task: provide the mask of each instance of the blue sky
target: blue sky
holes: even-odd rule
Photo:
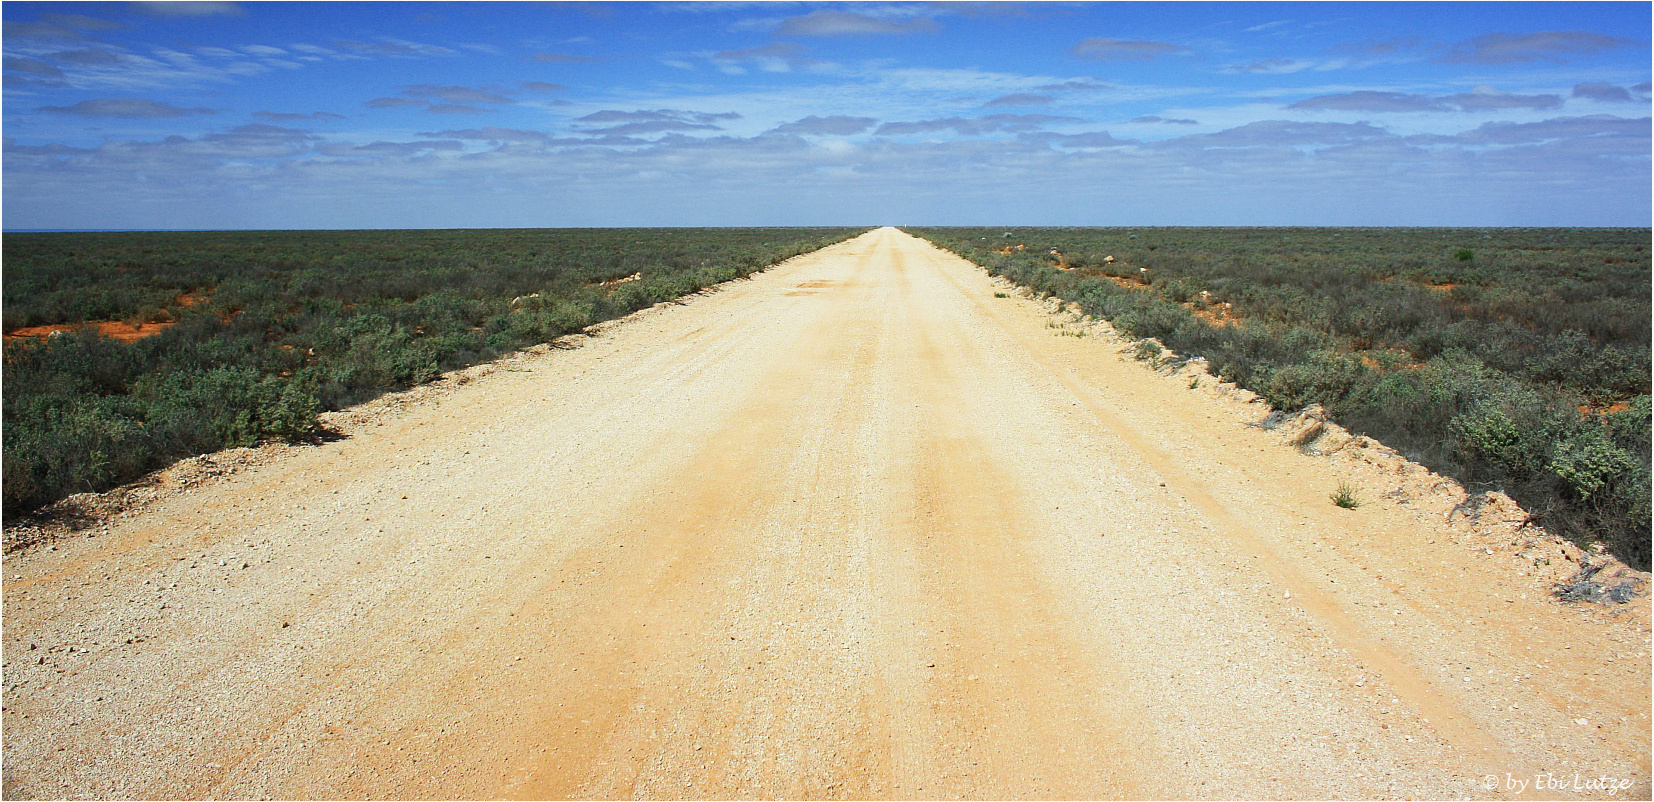
[[[1650,225],[1650,3],[51,3],[5,2],[3,224],[6,229],[341,228],[692,225]]]

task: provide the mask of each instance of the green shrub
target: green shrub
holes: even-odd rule
[[[1130,337],[1155,339],[1183,355],[1205,357],[1217,376],[1257,392],[1280,409],[1322,403],[1338,422],[1468,484],[1502,488],[1556,532],[1583,542],[1602,541],[1633,565],[1648,566],[1650,487],[1650,266],[1647,229],[1511,229],[1476,233],[1484,259],[1466,248],[1444,263],[1441,243],[1470,235],[1450,230],[1364,229],[1161,229],[1156,235],[1158,251],[1123,250],[1130,233],[1118,229],[1054,228],[1025,230],[1020,235],[1061,249],[1070,265],[1097,268],[1062,272],[1027,254],[994,254],[996,231],[987,229],[923,229],[914,231],[1026,287],[1073,301]],[[1186,306],[1202,306],[1202,289],[1232,305],[1224,310],[1243,324],[1215,327],[1196,318]],[[1152,292],[1123,289],[1108,276],[1135,278],[1141,266],[1155,277]],[[1577,408],[1624,401],[1632,408],[1604,416],[1582,415]],[[1152,358],[1152,347],[1143,345],[1138,358]],[[1105,254],[1121,260],[1105,266]]]
[[[1165,282],[1160,287],[1160,292],[1169,300],[1175,303],[1184,303],[1199,295],[1199,289],[1188,281],[1178,279]]]
[[[1629,453],[1613,444],[1606,433],[1599,427],[1586,427],[1557,443],[1550,458],[1549,469],[1561,478],[1571,497],[1578,500],[1587,500],[1611,487],[1619,478],[1630,475],[1638,463]]]
[[[294,439],[312,432],[319,410],[334,409],[590,325],[854,236],[855,229],[588,229],[582,230],[235,232],[68,234],[6,234],[3,289],[6,330],[27,325],[103,320],[172,318],[177,324],[155,337],[125,344],[84,332],[35,343],[6,343],[4,393],[4,510],[9,518],[79,491],[107,489],[181,457],[272,438]],[[595,283],[640,272],[645,279],[607,291]],[[184,307],[176,301],[185,291],[206,302]]]
[[[1494,468],[1489,478],[1502,475],[1518,479],[1526,478],[1547,464],[1552,445],[1542,412],[1534,408],[1534,399],[1519,392],[1484,399],[1469,411],[1453,418],[1450,424],[1455,444],[1471,466],[1486,463]]]
[[[1630,399],[1625,409],[1605,415],[1605,423],[1609,433],[1617,445],[1644,458],[1648,457],[1654,437],[1654,406],[1649,395],[1643,394]]]
[[[1354,356],[1330,352],[1317,352],[1306,362],[1286,365],[1269,370],[1261,380],[1259,393],[1277,409],[1297,410],[1319,402],[1332,410],[1341,407],[1345,399],[1369,381],[1370,371]]]

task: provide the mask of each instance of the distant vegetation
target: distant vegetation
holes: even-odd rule
[[[1473,488],[1503,488],[1552,531],[1585,543],[1600,540],[1630,564],[1647,568],[1650,548],[1650,231],[1646,229],[1470,229],[922,228],[909,230],[1031,289],[1073,301],[1132,337],[1157,339],[1186,357],[1204,356],[1219,375],[1257,392],[1277,408],[1293,410],[1319,402],[1345,427],[1373,437]]]
[[[731,279],[861,233],[865,229],[771,228],[300,232],[13,234],[4,236],[4,510],[8,519],[76,492],[106,490],[185,456],[276,438],[300,438],[315,429],[317,414],[435,378],[442,371],[466,366]],[[11,336],[20,328],[107,321],[170,322],[163,332],[127,343],[105,338],[89,327],[45,338]]]

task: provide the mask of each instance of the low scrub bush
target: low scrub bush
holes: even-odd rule
[[[6,234],[3,289],[6,332],[27,326],[111,320],[174,321],[159,335],[125,344],[86,330],[42,340],[14,340],[4,346],[4,511],[8,519],[77,492],[106,490],[185,456],[311,433],[319,412],[344,407],[519,348],[540,343],[854,236],[860,229],[746,229]],[[601,282],[636,275],[642,278],[613,286]]]
[[[1650,266],[1647,229],[1508,229],[1487,234],[1479,252],[1443,250],[1442,242],[1468,238],[1467,232],[1432,229],[1152,229],[1155,249],[1144,248],[1135,230],[1015,228],[1009,240],[1039,254],[1056,247],[1076,269],[1064,271],[1022,253],[1000,254],[1002,229],[916,229],[912,231],[1038,293],[1063,297],[1136,339],[1154,338],[1184,356],[1202,356],[1221,378],[1257,392],[1278,409],[1294,410],[1318,402],[1338,421],[1472,487],[1503,488],[1549,529],[1583,543],[1602,542],[1629,563],[1646,569],[1650,558]],[[1138,276],[1142,267],[1154,278],[1147,290],[1122,287],[1113,278]],[[1222,310],[1238,324],[1217,326],[1195,316],[1195,310]]]

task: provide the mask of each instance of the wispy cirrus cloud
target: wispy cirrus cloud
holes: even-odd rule
[[[416,42],[392,37],[382,37],[373,41],[360,41],[350,40],[337,42],[336,47],[342,50],[365,56],[408,58],[457,55],[458,51],[442,46]]]
[[[1571,97],[1582,98],[1604,102],[1633,102],[1634,99],[1628,89],[1605,82],[1586,82],[1577,84],[1572,88]]]
[[[1115,89],[1112,85],[1095,78],[1087,77],[1082,77],[1054,83],[1047,83],[1033,87],[1034,91],[1045,92],[1072,92],[1105,91]]]
[[[1437,59],[1441,62],[1489,65],[1505,65],[1544,61],[1562,63],[1574,58],[1637,45],[1633,40],[1589,31],[1573,30],[1562,30],[1522,34],[1495,32],[1476,37],[1453,45]]]
[[[492,107],[516,104],[516,100],[488,90],[457,86],[421,84],[403,87],[397,96],[376,98],[365,102],[366,107],[380,110],[409,107],[422,107],[426,112],[442,114],[477,114],[492,111]]]
[[[78,14],[49,13],[41,15],[41,20],[51,24],[87,31],[112,31],[125,30],[132,27],[128,24],[118,21]]]
[[[941,27],[934,18],[927,16],[917,16],[903,20],[883,19],[865,14],[833,9],[820,9],[805,15],[783,19],[775,29],[775,34],[779,36],[831,37],[848,36],[890,35],[934,32]]]
[[[679,120],[652,120],[617,124],[611,126],[583,129],[582,133],[607,136],[637,137],[670,132],[682,132],[720,131],[724,129],[720,126],[707,123],[695,123]]]
[[[36,40],[54,42],[71,42],[80,41],[85,38],[78,32],[71,29],[40,22],[25,22],[6,20],[3,24],[3,38],[9,42],[17,42],[21,40]]]
[[[65,73],[58,67],[40,60],[19,56],[6,55],[3,61],[3,66],[6,71],[48,78],[62,78]]]
[[[1048,125],[1062,123],[1078,123],[1084,121],[1073,117],[1035,114],[995,114],[972,118],[956,117],[926,120],[889,122],[880,126],[875,133],[882,136],[922,135],[949,132],[962,136],[977,136],[995,133],[1014,133],[1038,130]]]
[[[1646,196],[1647,154],[1636,155],[1636,124],[1587,119],[1545,128],[1464,130],[1488,121],[1530,124],[1563,107],[1576,114],[1647,107],[1646,42],[1624,44],[1647,14],[1604,5],[1559,26],[1553,12],[1501,14],[1499,25],[1432,41],[1418,36],[1341,45],[1374,31],[1430,30],[1429,13],[1402,6],[1373,7],[1383,26],[1316,5],[1294,7],[1291,22],[1250,6],[1211,28],[1235,34],[1222,42],[1181,17],[1125,23],[1111,6],[960,7],[910,3],[709,5],[687,24],[674,6],[617,5],[609,22],[582,19],[588,7],[553,6],[551,33],[524,34],[540,12],[504,5],[462,15],[436,9],[428,22],[314,6],[313,18],[247,3],[244,15],[161,21],[114,8],[132,27],[95,19],[108,5],[66,8],[18,3],[6,10],[7,182],[8,214],[77,197],[87,222],[107,218],[90,187],[120,185],[146,197],[165,197],[175,185],[199,187],[199,209],[248,209],[223,199],[254,185],[292,187],[278,214],[302,208],[332,185],[352,214],[378,186],[393,201],[418,185],[432,199],[473,215],[508,185],[540,188],[524,206],[567,224],[619,184],[667,211],[661,224],[716,204],[658,202],[734,187],[767,200],[762,214],[813,185],[866,188],[868,175],[901,183],[902,197],[933,196],[948,215],[973,190],[956,176],[986,172],[1081,188],[1134,173],[1162,182],[1168,216],[1204,214],[1166,186],[1279,185],[1278,201],[1325,191],[1329,204],[1302,204],[1312,212],[1372,194],[1351,189],[1362,175],[1425,197],[1445,186],[1471,194],[1514,174],[1557,183],[1575,174]],[[171,109],[126,109],[130,123],[79,105],[87,99],[150,101]],[[968,213],[991,216],[1006,205],[986,195]],[[962,18],[1007,12],[1026,16],[986,25]],[[828,199],[790,219],[805,223],[838,201]],[[1344,74],[1317,87],[1304,78],[1336,68]],[[269,126],[197,132],[219,121]],[[1485,194],[1507,206],[1514,193]],[[1251,214],[1268,199],[1239,204]],[[435,215],[419,224],[452,225]]]
[[[1434,98],[1422,95],[1385,91],[1362,90],[1352,92],[1312,97],[1292,104],[1288,108],[1323,111],[1410,112],[1432,112],[1451,111],[1449,107]]]
[[[1635,40],[1585,30],[1553,30],[1528,33],[1494,32],[1455,42],[1436,41],[1420,35],[1408,35],[1382,40],[1342,44],[1331,47],[1328,52],[1336,58],[1314,64],[1318,69],[1330,66],[1367,66],[1386,63],[1428,60],[1443,64],[1494,66],[1540,63],[1562,64],[1582,58],[1641,45]]]
[[[828,136],[849,136],[865,132],[873,127],[878,121],[873,118],[836,115],[823,117],[814,115],[778,126],[765,133],[782,134]]]
[[[528,56],[528,60],[540,63],[588,63],[600,61],[601,59],[594,57],[574,55],[557,52],[541,51]]]
[[[1018,135],[1021,140],[1068,149],[1084,149],[1117,148],[1141,144],[1136,140],[1125,140],[1116,138],[1106,131],[1094,131],[1071,135],[1049,132],[1039,132]]]
[[[215,114],[215,110],[208,108],[185,108],[154,100],[139,98],[104,98],[86,100],[67,106],[40,106],[38,110],[55,114],[94,117],[133,119],[153,119]]]
[[[421,132],[418,136],[442,139],[483,141],[502,143],[508,142],[525,143],[545,143],[551,141],[552,136],[546,132],[531,130],[488,126],[475,129],[447,130],[436,132]]]
[[[439,140],[433,141],[399,142],[379,141],[363,144],[340,142],[321,143],[315,146],[315,152],[332,157],[410,157],[422,155],[437,151],[460,151],[465,149],[464,143],[456,140]]]
[[[1016,93],[996,98],[985,103],[983,107],[1020,106],[1049,105],[1054,101],[1053,96],[1029,93]]]
[[[604,110],[585,115],[572,121],[580,133],[609,136],[636,136],[670,132],[723,131],[718,122],[740,119],[741,115],[734,112],[709,113],[669,109],[630,111]]]
[[[668,109],[627,111],[615,110],[603,110],[583,116],[575,121],[591,124],[604,124],[618,122],[629,122],[675,120],[703,123],[740,119],[741,115],[734,112],[723,112],[713,113]]]
[[[6,69],[9,84],[21,88],[43,88],[62,87],[90,90],[144,91],[196,84],[227,84],[275,71],[298,69],[309,63],[373,58],[359,53],[294,42],[281,47],[259,43],[224,46],[205,45],[188,47],[121,45],[81,38],[67,49],[60,39],[11,38],[8,32]],[[394,42],[379,44],[403,57],[419,53],[420,49]]]
[[[401,91],[401,95],[424,100],[454,103],[475,103],[495,105],[512,104],[514,100],[491,91],[461,86],[448,86],[425,84],[404,87]]]
[[[1193,134],[1175,139],[1151,143],[1150,147],[1187,150],[1192,149],[1246,147],[1273,148],[1293,148],[1307,146],[1334,146],[1390,138],[1394,135],[1381,128],[1368,123],[1324,123],[1277,120],[1264,120],[1209,134]]]
[[[1317,111],[1354,111],[1403,113],[1408,112],[1475,112],[1510,109],[1542,110],[1560,108],[1562,104],[1561,96],[1551,94],[1521,95],[1499,92],[1487,87],[1481,87],[1476,91],[1443,96],[1432,96],[1385,91],[1366,90],[1312,97],[1292,104],[1287,108]]]
[[[1456,135],[1420,135],[1407,138],[1412,142],[1437,145],[1452,144],[1520,146],[1572,141],[1599,145],[1585,152],[1602,153],[1610,151],[1626,155],[1647,155],[1650,136],[1650,118],[1631,119],[1608,115],[1590,115],[1574,117],[1563,117],[1529,123],[1490,122]]]
[[[171,18],[182,17],[225,16],[239,16],[246,13],[244,8],[237,2],[217,2],[210,0],[159,0],[151,1],[135,0],[128,3],[128,7],[138,13],[150,16]]]
[[[328,122],[348,119],[343,115],[322,111],[307,113],[289,113],[266,111],[256,111],[251,115],[256,119],[272,122]]]
[[[1382,40],[1370,40],[1358,43],[1336,45],[1331,49],[1335,54],[1356,55],[1391,55],[1428,47],[1431,43],[1427,38],[1416,35],[1405,35]]]
[[[967,18],[1012,17],[1030,18],[1043,4],[1037,3],[1020,2],[1013,0],[988,0],[984,2],[976,2],[965,0],[935,0],[926,5],[927,8],[943,14],[951,14]]]
[[[1561,108],[1562,100],[1559,95],[1549,94],[1522,95],[1499,92],[1483,86],[1475,91],[1444,96],[1440,98],[1441,102],[1454,109],[1465,112],[1477,112],[1512,109],[1545,110]]]
[[[1243,32],[1250,33],[1259,33],[1291,24],[1291,20],[1277,20],[1255,25],[1243,29]]]
[[[120,58],[114,54],[105,50],[94,48],[87,48],[77,50],[56,52],[48,54],[46,58],[76,66],[99,67],[113,66],[120,63]]]
[[[158,141],[132,140],[111,140],[91,148],[73,148],[56,145],[19,147],[8,143],[4,150],[8,166],[48,168],[57,176],[67,175],[78,181],[107,169],[128,170],[165,178],[170,181],[187,181],[192,174],[217,173],[241,159],[295,159],[309,156],[322,138],[308,131],[261,124],[251,124],[195,137],[171,136]]]
[[[288,48],[302,55],[298,57],[308,60],[325,60],[331,58],[339,58],[341,54],[337,51],[321,46],[304,43],[293,43]]]
[[[306,204],[280,203],[282,227],[364,225],[363,211],[440,180],[446,191],[433,199],[461,212],[469,198],[484,196],[507,204],[486,205],[475,217],[443,218],[451,224],[528,225],[545,211],[527,202],[551,191],[578,196],[584,214],[563,224],[753,224],[751,212],[811,200],[798,208],[862,214],[889,199],[931,198],[937,211],[1003,202],[1004,182],[1036,182],[1044,188],[1030,222],[1086,225],[1109,198],[1094,188],[1122,184],[1141,188],[1103,213],[1115,214],[1206,199],[1224,200],[1202,219],[1227,224],[1304,224],[1292,203],[1326,212],[1314,224],[1439,224],[1450,210],[1460,210],[1457,224],[1496,224],[1512,212],[1499,204],[1530,197],[1534,181],[1572,197],[1622,204],[1644,179],[1624,169],[1649,153],[1650,120],[1597,115],[1518,124],[1494,123],[1447,135],[1403,136],[1371,124],[1264,120],[1209,133],[1144,143],[1097,131],[1063,134],[1038,129],[999,139],[886,140],[875,147],[818,147],[783,136],[560,139],[546,132],[487,128],[428,132],[418,141],[349,141],[276,126],[246,126],[203,136],[113,140],[91,147],[4,143],[9,198],[15,188],[67,209],[119,190],[140,202],[122,205],[140,216],[119,220],[120,226],[149,227],[148,220],[206,222],[201,213],[247,206],[230,202],[254,170],[262,193],[313,199]],[[23,226],[37,222],[39,204],[12,199],[5,212]],[[1353,192],[1369,198],[1386,192],[1379,206],[1351,209],[1330,202]],[[653,113],[610,111],[596,122],[648,122]],[[1133,222],[1179,224],[1185,219],[1173,211]],[[1533,202],[1531,214],[1556,207],[1549,198]],[[1615,221],[1647,214],[1646,200]],[[990,165],[997,180],[984,183],[979,175],[982,165]],[[753,193],[763,186],[787,186],[785,193]],[[1085,209],[1080,217],[1060,218],[1063,209]],[[501,209],[522,208],[523,217],[501,216]],[[1598,219],[1587,215],[1565,220],[1585,224]],[[881,177],[869,194],[868,174]]]
[[[1314,66],[1311,62],[1281,57],[1271,57],[1240,65],[1236,65],[1225,69],[1226,72],[1268,74],[1288,74],[1298,72]]]
[[[1188,50],[1181,46],[1166,42],[1134,40],[1121,40],[1102,37],[1094,37],[1083,40],[1072,47],[1069,52],[1075,57],[1090,60],[1149,61],[1165,56],[1185,54]]]
[[[720,51],[710,56],[710,61],[722,71],[733,74],[744,74],[749,65],[763,72],[782,73],[797,70],[818,70],[831,65],[827,62],[806,58],[807,48],[794,43],[776,42],[751,48]]]
[[[41,15],[38,20],[30,22],[5,20],[2,27],[4,38],[10,41],[77,42],[87,40],[87,32],[99,32],[125,29],[130,27],[123,23],[77,14],[61,14],[50,13]]]

